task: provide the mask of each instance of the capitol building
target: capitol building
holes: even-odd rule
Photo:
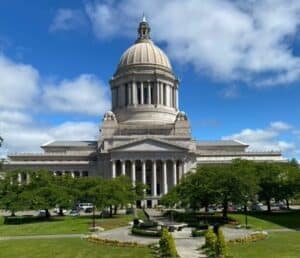
[[[228,163],[237,158],[258,161],[285,161],[280,152],[253,152],[247,151],[248,145],[236,140],[199,141],[192,138],[188,114],[181,110],[179,95],[180,85],[169,59],[165,53],[153,42],[150,36],[150,27],[144,16],[138,27],[138,36],[134,44],[127,49],[121,57],[115,72],[110,82],[111,94],[111,111],[106,111],[101,126],[98,141],[55,141],[47,143],[41,146],[43,153],[23,153],[9,155],[3,167],[7,170],[13,170],[19,168],[47,169],[56,175],[69,174],[74,177],[91,176],[101,176],[105,178],[114,178],[124,174],[130,177],[133,183],[141,182],[149,186],[144,203],[147,207],[152,207],[157,204],[161,196],[165,194],[180,181],[185,174],[202,164],[209,164]],[[19,181],[26,180],[26,174],[19,173]]]

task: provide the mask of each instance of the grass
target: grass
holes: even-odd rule
[[[262,230],[269,229],[290,228],[294,229],[296,228],[300,228],[300,211],[293,211],[289,212],[278,212],[268,213],[266,212],[252,213],[248,215],[248,225],[249,225],[253,228]],[[245,222],[245,218],[244,214],[230,214],[230,217],[234,219],[239,221],[242,224],[246,223]]]
[[[240,244],[229,244],[229,254],[231,257],[244,258],[263,258],[267,257],[278,258],[300,258],[300,232],[275,232],[270,234],[266,240],[256,242]]]
[[[57,217],[52,219],[51,221],[41,222],[37,222],[25,224],[17,225],[4,225],[2,216],[0,219],[0,236],[9,236],[32,235],[57,234],[70,234],[87,233],[89,228],[92,223],[92,219],[90,216],[86,217],[71,217],[67,216],[62,218]],[[133,215],[117,215],[112,218],[96,219],[96,224],[101,227],[107,230],[114,228],[125,226],[133,219]]]
[[[148,258],[153,258],[154,256],[150,248],[146,247],[119,247],[102,244],[98,244],[87,242],[87,240],[75,239],[45,239],[41,240],[24,240],[4,241],[0,241],[0,257],[7,258],[7,257],[30,258],[87,258],[91,257],[96,258],[141,258],[139,257]]]

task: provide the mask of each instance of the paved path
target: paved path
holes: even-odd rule
[[[122,227],[97,233],[95,233],[97,236],[103,239],[107,239],[120,241],[125,242],[136,242],[142,244],[148,244],[157,243],[159,239],[160,238],[136,236],[131,234],[131,226],[125,226],[127,227]]]
[[[15,240],[26,239],[24,240],[31,239],[50,239],[67,238],[82,238],[85,236],[82,234],[59,234],[55,235],[56,234],[52,235],[35,235],[17,236],[6,236],[0,237],[0,241],[7,240]]]

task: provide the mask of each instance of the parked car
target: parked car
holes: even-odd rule
[[[46,210],[39,210],[38,212],[38,216],[41,217],[45,217],[46,215]]]
[[[69,214],[71,216],[75,216],[73,217],[77,216],[80,216],[80,214],[76,209],[72,209],[74,210],[71,210]]]
[[[54,213],[59,214],[60,210],[60,208],[56,207],[53,211]],[[65,216],[67,212],[67,211],[68,210],[64,209],[62,211]]]
[[[92,212],[93,208],[94,207],[92,203],[79,203],[77,206],[78,209],[83,211],[86,212]]]
[[[263,204],[259,203],[253,203],[251,207],[251,210],[254,211],[263,211]]]

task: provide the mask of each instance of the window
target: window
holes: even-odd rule
[[[154,84],[155,83],[151,82],[151,101],[150,99],[151,103],[149,104],[155,104],[154,97]]]
[[[138,104],[141,104],[141,83],[139,82],[137,82],[137,100]]]
[[[148,93],[148,84],[146,83],[144,83],[143,86],[144,100],[144,104],[149,104]]]

